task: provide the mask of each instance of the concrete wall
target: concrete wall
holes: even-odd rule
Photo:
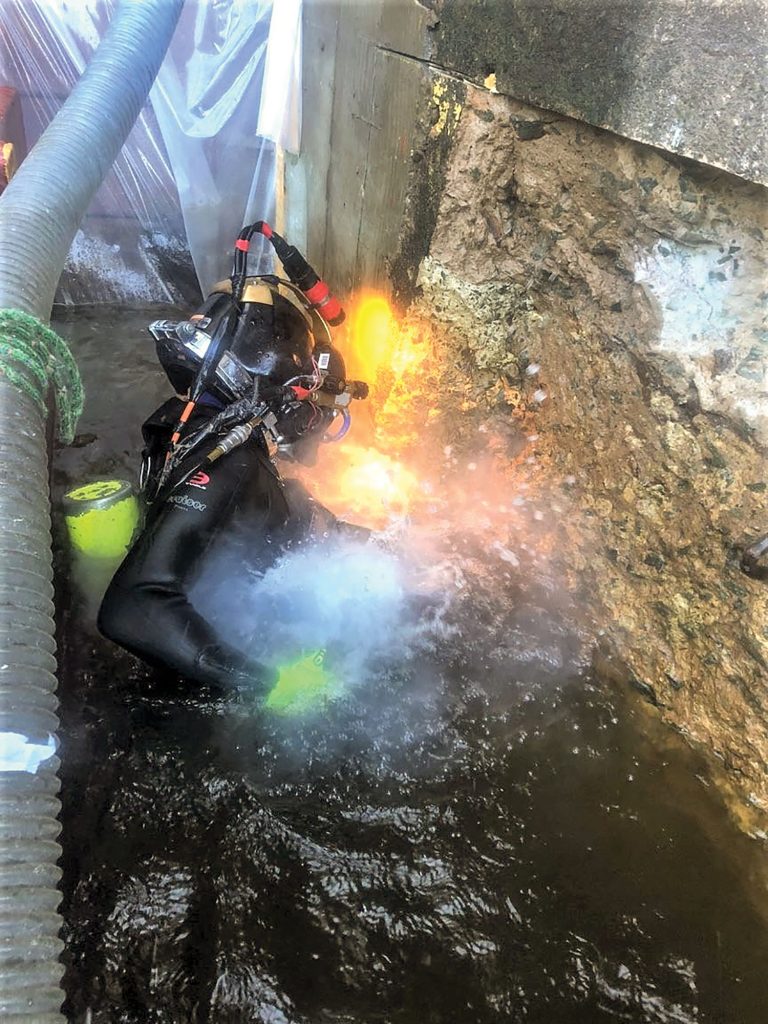
[[[433,31],[436,61],[480,83],[493,72],[498,91],[646,143],[719,167],[753,181],[768,183],[768,147],[766,143],[768,24],[765,0],[503,0],[437,0],[434,4],[440,22]]]
[[[288,222],[299,239],[306,233],[309,251],[342,295],[360,282],[386,287],[398,257],[398,239],[403,222],[427,235],[436,210],[406,205],[407,186],[414,170],[428,178],[433,164],[414,169],[413,161],[425,158],[419,141],[448,113],[445,105],[454,85],[489,82],[501,93],[760,182],[768,181],[765,63],[768,51],[764,0],[444,0],[305,0],[304,124],[301,158],[288,168]],[[435,69],[449,72],[440,80],[443,97],[434,95]]]
[[[411,165],[413,136],[427,86],[426,68],[417,61],[403,59],[395,50],[424,55],[429,11],[411,0],[374,0],[362,3],[307,0],[304,11],[304,61],[302,154],[297,166],[289,160],[287,187],[288,225],[296,215],[294,206],[307,207],[306,228],[294,222],[295,232],[306,234],[308,254],[340,294],[346,294],[361,281],[382,285],[387,281],[387,262],[397,250]]]

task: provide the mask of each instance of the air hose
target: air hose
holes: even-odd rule
[[[236,242],[232,276],[233,296],[236,304],[240,301],[247,273],[247,255],[253,234],[261,234],[270,241],[291,282],[300,289],[323,320],[332,326],[338,326],[345,320],[345,313],[339,301],[297,248],[290,245],[265,221],[258,221],[243,228]]]
[[[59,779],[54,736],[58,728],[46,437],[44,402],[51,382],[57,399],[60,436],[72,437],[83,394],[64,344],[40,322],[48,319],[60,273],[80,221],[140,112],[173,33],[184,0],[121,0],[108,30],[80,81],[0,197],[0,307],[2,314],[0,389],[0,453],[4,470],[0,498],[0,731],[0,817],[3,823],[0,852],[0,1018],[16,1024],[60,1024],[63,998],[59,904]]]

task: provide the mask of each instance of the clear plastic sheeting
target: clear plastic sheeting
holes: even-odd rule
[[[297,152],[300,133],[301,0],[257,0],[187,0],[168,54],[145,107],[110,174],[94,200],[73,244],[56,300],[67,303],[118,302],[189,302],[230,273],[232,243],[244,221],[274,217],[276,144]],[[0,83],[18,90],[27,145],[31,147],[60,107],[87,64],[111,18],[117,0],[1,0],[3,46]],[[254,251],[252,272],[271,270],[271,253]]]

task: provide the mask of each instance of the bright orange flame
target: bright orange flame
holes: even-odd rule
[[[340,517],[370,528],[381,528],[393,519],[400,518],[408,513],[418,492],[418,478],[397,460],[373,448],[351,442],[338,445],[338,449],[321,453],[321,462],[313,478],[314,490],[318,498]]]
[[[382,369],[391,367],[393,353],[397,336],[397,324],[390,306],[386,299],[381,295],[366,293],[354,304],[351,321],[351,349],[346,353],[349,371],[374,384]]]
[[[353,303],[344,355],[349,376],[359,376],[370,384],[370,396],[364,407],[354,409],[358,436],[362,435],[359,426],[368,427],[363,432],[387,451],[402,454],[416,440],[414,428],[417,407],[424,411],[424,400],[429,388],[424,373],[432,346],[423,329],[399,323],[386,299],[380,295],[368,292],[363,294]]]
[[[387,300],[382,295],[367,292],[352,303],[346,340],[341,343],[348,377],[364,379],[370,386],[369,399],[352,405],[353,424],[350,438],[323,450],[317,467],[309,473],[301,473],[317,498],[339,516],[375,529],[407,514],[420,494],[419,477],[399,460],[418,438],[418,424],[414,424],[413,410],[420,401],[423,408],[421,368],[431,348],[417,330],[399,324]]]
[[[411,316],[401,324],[383,296],[368,292],[351,304],[347,330],[340,344],[348,377],[365,379],[371,388],[369,400],[351,404],[353,421],[350,434],[342,443],[325,446],[314,469],[298,471],[316,498],[340,518],[376,530],[405,515],[439,532],[446,523],[470,537],[481,538],[484,549],[493,549],[504,564],[515,565],[520,538],[543,554],[550,541],[546,530],[536,522],[531,526],[526,497],[534,493],[527,482],[531,451],[526,446],[515,459],[510,459],[508,433],[480,424],[469,449],[454,430],[456,420],[446,413],[451,395],[456,397],[457,419],[467,398],[460,375],[450,363],[447,372],[442,340],[437,340],[431,324]],[[454,452],[454,435],[459,445]]]

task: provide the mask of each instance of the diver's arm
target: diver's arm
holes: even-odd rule
[[[101,606],[98,623],[100,631],[110,640],[152,665],[170,669],[199,684],[222,690],[229,690],[246,687],[255,692],[266,692],[274,682],[274,676],[267,668],[221,640],[205,619],[196,612],[182,591],[148,580],[139,581],[115,578],[109,588]]]
[[[152,664],[169,667],[192,681],[219,688],[268,686],[272,682],[269,671],[242,652],[222,642],[215,628],[195,610],[188,597],[193,584],[211,555],[236,532],[245,532],[254,539],[249,552],[257,562],[257,546],[274,527],[278,527],[286,520],[287,508],[280,484],[257,445],[247,445],[231,453],[207,471],[197,484],[187,482],[174,491],[158,510],[118,570],[104,598],[99,616],[99,628],[106,637]]]

